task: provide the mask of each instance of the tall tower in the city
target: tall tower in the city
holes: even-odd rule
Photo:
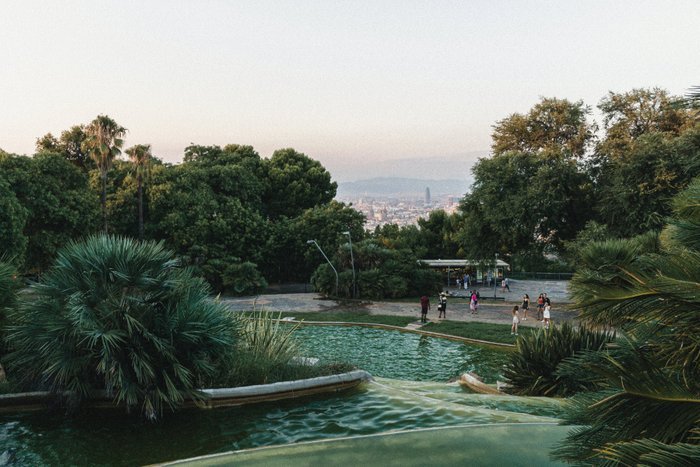
[[[426,187],[425,192],[425,205],[430,205],[431,203],[431,199],[430,188],[428,187]]]

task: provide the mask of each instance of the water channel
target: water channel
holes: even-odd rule
[[[344,393],[239,407],[210,410],[185,410],[169,414],[158,424],[147,423],[114,410],[87,411],[69,418],[57,413],[8,414],[0,417],[0,462],[17,465],[140,465],[240,449],[415,429],[469,424],[534,423],[553,422],[561,412],[560,403],[548,399],[466,394],[457,384],[447,382],[465,371],[474,371],[483,376],[486,382],[495,381],[507,356],[503,351],[400,332],[354,327],[309,327],[298,329],[297,334],[305,355],[328,361],[346,361],[368,371],[376,377],[375,381]]]

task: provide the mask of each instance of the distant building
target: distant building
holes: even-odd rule
[[[428,187],[426,187],[425,192],[425,205],[430,205],[431,203],[431,197],[430,188]]]

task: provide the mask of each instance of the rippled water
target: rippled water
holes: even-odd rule
[[[406,380],[421,381],[440,381],[445,382],[458,376],[465,372],[475,372],[483,378],[485,382],[494,383],[507,359],[507,353],[503,351],[415,334],[360,327],[347,327],[305,326],[297,331],[298,338],[307,356],[320,358],[327,361],[342,361],[352,363],[376,376]]]
[[[446,380],[466,369],[484,368],[489,359],[483,351],[452,342],[381,330],[353,328],[314,328],[302,328],[299,333],[310,356],[322,356],[328,359],[350,361],[380,376],[374,382],[344,393],[215,410],[187,410],[168,415],[163,422],[156,424],[145,423],[115,410],[88,411],[72,418],[42,413],[5,415],[0,418],[0,462],[9,460],[19,465],[131,465],[152,463],[245,448],[417,428],[480,423],[552,421],[542,416],[557,416],[561,409],[558,402],[542,399],[467,394],[456,384],[444,384]],[[490,366],[498,368],[499,362]]]

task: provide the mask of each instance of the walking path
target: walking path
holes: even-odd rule
[[[493,299],[493,287],[477,287],[481,296],[481,301],[478,314],[474,315],[470,312],[465,290],[449,289],[451,295],[448,299],[447,312],[447,320],[458,321],[469,321],[508,324],[512,323],[511,311],[514,304],[521,305],[523,293],[528,293],[531,300],[530,311],[527,320],[521,320],[520,326],[542,326],[535,318],[537,296],[542,292],[546,292],[552,301],[552,320],[556,323],[573,320],[576,316],[576,312],[567,310],[570,301],[567,288],[568,281],[510,281],[511,292],[503,292],[499,286],[496,290],[497,301]],[[314,293],[286,294],[262,295],[255,297],[221,298],[233,311],[249,311],[254,309],[278,312],[354,312],[379,315],[415,316],[418,321],[420,317],[420,306],[418,301],[393,301],[331,300]],[[441,321],[437,316],[437,297],[431,297],[431,309],[428,316],[432,321]]]

